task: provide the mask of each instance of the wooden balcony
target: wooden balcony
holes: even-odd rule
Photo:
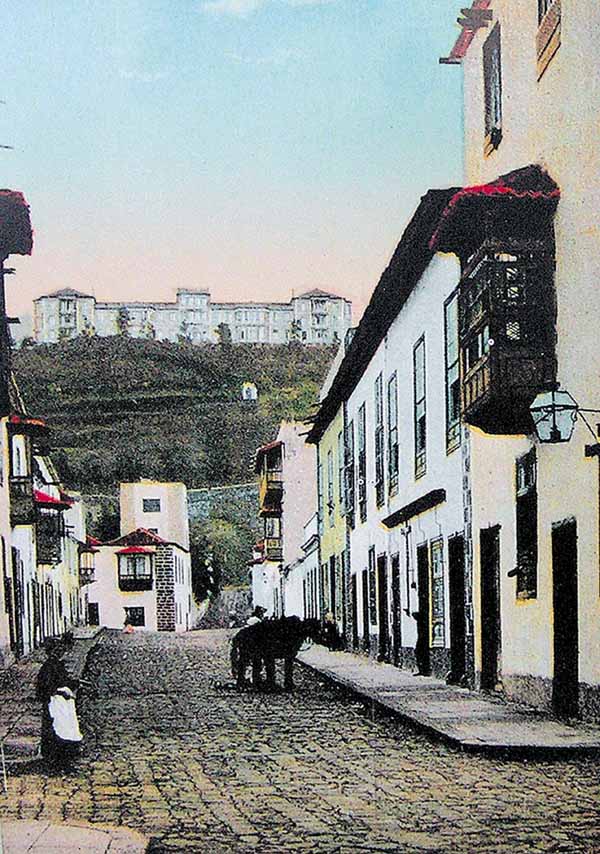
[[[61,514],[57,511],[42,515],[38,513],[35,524],[37,563],[45,565],[55,565],[60,562],[62,555],[62,535],[63,531]]]
[[[281,561],[283,556],[282,543],[280,538],[267,538],[264,542],[264,556],[266,560],[275,561]]]
[[[459,304],[459,331],[461,355],[461,393],[462,413],[465,421],[491,434],[515,434],[532,432],[529,406],[537,391],[555,378],[555,344],[553,260],[543,246],[538,243],[532,245],[512,245],[508,248],[492,244],[484,245],[467,266],[460,283]]]
[[[124,592],[132,592],[153,590],[153,581],[152,576],[141,576],[119,575],[119,589]]]
[[[10,518],[12,526],[21,525],[32,525],[35,520],[35,507],[33,499],[33,481],[30,475],[23,476],[11,476],[9,482],[10,504]]]
[[[281,512],[281,504],[283,497],[283,476],[281,470],[269,470],[262,473],[259,482],[259,505],[261,513],[267,513],[271,516]]]

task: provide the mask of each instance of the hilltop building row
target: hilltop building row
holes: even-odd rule
[[[305,444],[306,426],[284,424],[276,440],[258,451],[259,497],[265,532],[252,562],[254,600],[268,611],[334,620],[345,647],[383,661],[554,713],[557,717],[600,720],[600,494],[598,481],[600,377],[595,351],[600,304],[600,155],[597,144],[598,90],[579,81],[596,79],[600,7],[555,0],[526,3],[521,0],[477,0],[462,12],[462,31],[445,63],[463,65],[465,185],[425,191],[349,344],[343,347],[326,383]]]
[[[124,334],[134,337],[173,341],[187,340],[195,344],[216,343],[225,338],[235,344],[284,344],[292,340],[311,345],[326,345],[342,341],[351,323],[351,301],[316,288],[292,298],[288,303],[270,302],[212,302],[208,290],[178,289],[175,302],[99,302],[95,297],[70,288],[63,288],[34,300],[34,338],[37,343],[52,343],[82,335],[110,336]]]
[[[121,536],[109,542],[100,542],[87,534],[85,507],[80,496],[65,487],[54,464],[49,447],[50,430],[44,420],[29,414],[12,375],[9,321],[5,314],[4,262],[11,254],[31,254],[32,245],[29,209],[22,195],[9,190],[0,190],[0,669],[38,648],[47,638],[62,635],[86,624],[122,627],[124,623],[158,631],[184,631],[192,627],[198,612],[193,598],[186,487],[182,484],[164,484],[145,481],[121,485]]]

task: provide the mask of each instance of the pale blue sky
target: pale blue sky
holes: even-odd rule
[[[24,191],[31,205],[36,241],[32,260],[12,259],[20,273],[10,284],[9,305],[14,312],[29,312],[31,297],[65,285],[96,293],[97,298],[171,299],[177,286],[207,286],[216,298],[289,299],[290,292],[319,286],[352,297],[362,309],[421,194],[429,187],[461,183],[460,68],[438,65],[438,57],[448,53],[457,35],[458,0],[217,0],[203,3],[196,0],[10,0],[4,5],[0,143],[14,145],[15,151],[2,152],[3,185]]]

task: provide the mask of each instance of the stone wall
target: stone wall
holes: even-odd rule
[[[199,628],[229,628],[232,620],[236,627],[244,625],[252,610],[252,600],[250,587],[233,587],[229,588],[225,587],[215,599],[211,601],[205,613],[198,623]]]
[[[175,608],[174,585],[174,558],[172,546],[159,546],[156,551],[155,560],[155,570],[157,605],[157,631],[175,631]]]

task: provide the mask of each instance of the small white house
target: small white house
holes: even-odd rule
[[[191,564],[189,549],[189,526],[187,514],[186,489],[183,484],[159,483],[144,480],[137,483],[121,484],[121,536],[112,542],[94,544],[97,551],[95,562],[95,580],[88,590],[88,622],[112,628],[122,628],[126,622],[137,628],[158,631],[186,631],[193,627],[195,610],[192,589]],[[153,523],[151,528],[140,526],[123,533],[123,525],[141,520]]]

